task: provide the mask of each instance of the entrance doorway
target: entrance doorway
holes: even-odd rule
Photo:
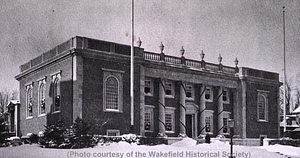
[[[186,115],[186,135],[191,138],[193,137],[193,122],[192,115]]]
[[[186,135],[191,138],[196,138],[197,136],[197,113],[199,108],[196,104],[192,103],[186,103],[186,123],[185,121],[186,125]]]

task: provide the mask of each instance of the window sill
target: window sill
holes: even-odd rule
[[[173,131],[165,131],[165,133],[172,134],[176,133]]]
[[[31,117],[26,117],[26,121],[27,120],[33,119],[33,116],[29,116]]]
[[[152,97],[154,95],[151,93],[144,93],[145,97],[146,96]]]
[[[205,102],[214,102],[211,100],[205,100]]]
[[[258,122],[267,123],[269,121],[265,120],[258,120]]]
[[[123,111],[117,110],[108,109],[104,109],[104,112],[108,112],[117,113],[123,113]]]
[[[51,113],[53,114],[60,113],[62,111],[55,111],[53,112]]]
[[[38,115],[38,117],[42,117],[47,115],[45,113],[43,114]]]
[[[186,100],[190,101],[194,101],[194,98],[187,98],[186,96]]]
[[[176,98],[172,95],[165,95],[165,98],[173,98],[171,99]]]

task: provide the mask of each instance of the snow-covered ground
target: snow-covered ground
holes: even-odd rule
[[[222,158],[229,156],[230,149],[230,145],[213,139],[211,144],[202,144],[196,145],[196,141],[192,139],[186,138],[181,141],[170,145],[165,145],[147,146],[143,145],[129,144],[124,142],[99,145],[93,148],[79,149],[52,149],[40,148],[37,144],[31,145],[25,145],[14,147],[8,147],[0,148],[0,157],[3,158],[72,158],[139,158],[148,158],[152,157],[159,158],[169,158],[173,157],[188,158],[207,157]],[[234,153],[237,158],[286,158],[288,154],[291,157],[300,157],[300,148],[288,146],[276,145],[272,145],[274,146],[258,147],[234,146]],[[279,152],[285,155],[281,155],[274,152]]]

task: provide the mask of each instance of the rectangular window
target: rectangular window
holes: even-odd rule
[[[211,87],[206,87],[205,92],[205,101],[210,102],[214,101],[213,100],[213,92]]]
[[[165,82],[165,93],[166,97],[169,97],[174,98],[174,84],[171,82]]]
[[[152,132],[154,128],[154,116],[153,112],[154,106],[150,105],[145,105],[145,113],[144,128],[146,132]]]
[[[165,117],[166,127],[166,131],[173,131],[173,127],[172,129],[173,123],[173,119],[172,114],[166,114]]]
[[[228,125],[228,120],[230,119],[230,115],[231,113],[227,111],[224,111],[223,114],[223,133],[225,134],[229,134],[230,133],[230,129]]]
[[[169,133],[174,133],[175,131],[175,108],[171,107],[166,107],[165,122],[166,128],[166,132]]]
[[[229,96],[228,91],[229,90],[225,89],[223,91],[223,102],[225,103],[229,103]]]
[[[213,111],[211,110],[205,110],[205,132],[211,134],[213,133]]]
[[[186,85],[186,99],[191,100],[195,99],[194,98],[194,89],[193,85],[189,84],[190,85]]]
[[[146,96],[153,96],[153,84],[152,80],[148,79],[145,79],[145,83],[144,92]]]
[[[268,93],[267,91],[260,91],[259,89],[257,97],[257,115],[258,121],[268,121]]]
[[[207,117],[205,118],[206,132],[212,132],[211,127],[211,117]]]
[[[223,118],[223,133],[229,133],[228,126],[228,118]]]
[[[107,136],[120,136],[120,132],[121,131],[117,130],[108,129],[107,132]]]

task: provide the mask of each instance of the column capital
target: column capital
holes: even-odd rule
[[[224,85],[220,85],[216,87],[221,88],[223,88],[224,90],[225,86]]]
[[[181,86],[185,86],[183,87],[186,88],[186,84],[189,82],[183,81],[177,81],[176,83]]]
[[[165,78],[158,78],[159,81],[164,83],[166,80]]]
[[[200,83],[199,85],[208,87],[209,85],[206,83]]]

